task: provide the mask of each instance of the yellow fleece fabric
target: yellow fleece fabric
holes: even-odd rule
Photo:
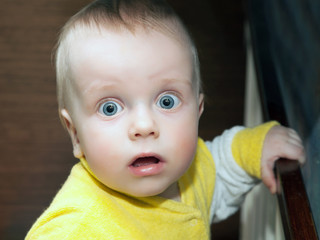
[[[90,170],[84,158],[77,164],[73,168],[69,177],[54,199],[50,206],[39,218],[26,236],[27,240],[46,239],[44,240],[88,239],[139,239],[164,239],[169,240],[186,239],[210,239],[210,208],[212,201],[215,183],[216,169],[210,152],[203,141],[199,139],[195,158],[191,166],[178,182],[181,196],[181,203],[156,196],[143,198],[132,197],[112,190],[99,182]],[[232,145],[232,152],[238,164],[253,176],[260,177],[260,160],[263,142],[267,132],[275,123],[269,123],[254,129],[245,129],[235,135]]]
[[[250,175],[254,177],[261,178],[261,170],[260,168],[261,164],[260,159],[261,161],[262,149],[263,145],[266,135],[271,128],[276,125],[279,125],[279,123],[275,121],[271,121],[264,124],[258,126],[254,128],[246,128],[237,133],[234,138],[232,144],[232,153],[234,158],[238,165],[246,171]]]
[[[74,239],[166,239],[210,239],[210,219],[209,215],[214,187],[215,166],[211,155],[204,142],[199,138],[195,160],[189,169],[179,181],[179,186],[181,193],[181,202],[165,199],[157,196],[144,198],[131,197],[112,190],[102,184],[80,163],[74,166],[68,179],[53,201],[51,205],[37,221],[27,235],[26,239],[31,240],[40,239],[53,240]]]

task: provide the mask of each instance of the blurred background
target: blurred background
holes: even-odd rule
[[[55,90],[55,75],[51,55],[54,46],[60,29],[69,17],[91,1],[85,0],[0,0],[0,151],[2,155],[0,161],[0,239],[23,239],[33,223],[49,204],[67,177],[71,168],[77,161],[73,156],[71,143],[67,134],[60,124],[57,109]],[[189,28],[198,47],[200,58],[202,75],[206,97],[205,112],[200,121],[200,136],[208,140],[221,133],[225,129],[236,125],[243,124],[243,112],[245,65],[245,55],[243,29],[244,15],[244,9],[242,1],[234,0],[227,1],[215,0],[170,0],[170,2]],[[224,222],[213,226],[213,239],[238,239],[239,213]]]

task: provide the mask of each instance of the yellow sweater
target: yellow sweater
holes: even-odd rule
[[[112,190],[102,184],[80,163],[74,166],[69,177],[49,207],[35,223],[26,238],[27,240],[44,239],[48,240],[53,239],[149,239],[163,239],[167,240],[174,239],[210,239],[210,208],[214,191],[216,169],[211,154],[203,141],[199,139],[195,158],[191,166],[178,182],[181,194],[181,202],[165,199],[157,196],[144,198],[131,197]],[[256,151],[255,158],[250,160],[249,172],[254,168],[260,169],[260,158],[263,141],[266,133],[275,124],[268,124],[256,129],[255,133],[251,132],[247,135],[249,130],[241,130],[234,139],[231,150],[241,157],[247,156],[241,149],[248,151],[247,146],[251,146],[249,152]],[[237,163],[246,169],[243,159],[237,159]],[[254,141],[258,144],[252,144],[251,133],[255,136]],[[260,172],[256,169],[252,172]]]

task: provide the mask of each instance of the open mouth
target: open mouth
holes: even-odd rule
[[[131,172],[134,176],[141,177],[157,175],[163,172],[165,168],[165,161],[159,156],[155,154],[144,153],[137,155],[132,161],[132,162],[129,166],[129,168]]]
[[[161,161],[156,157],[152,157],[154,156],[150,157],[140,157],[135,160],[135,161],[130,165],[134,167],[138,167],[147,166],[153,164],[157,164]]]

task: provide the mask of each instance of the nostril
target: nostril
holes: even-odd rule
[[[136,140],[149,137],[157,138],[159,136],[159,132],[157,126],[152,122],[143,122],[139,121],[141,122],[134,122],[132,126],[131,125],[128,131],[128,132],[130,139],[135,140]]]
[[[150,132],[149,134],[145,134],[137,133],[133,136],[137,137],[148,136],[154,136],[155,134],[155,132]]]

